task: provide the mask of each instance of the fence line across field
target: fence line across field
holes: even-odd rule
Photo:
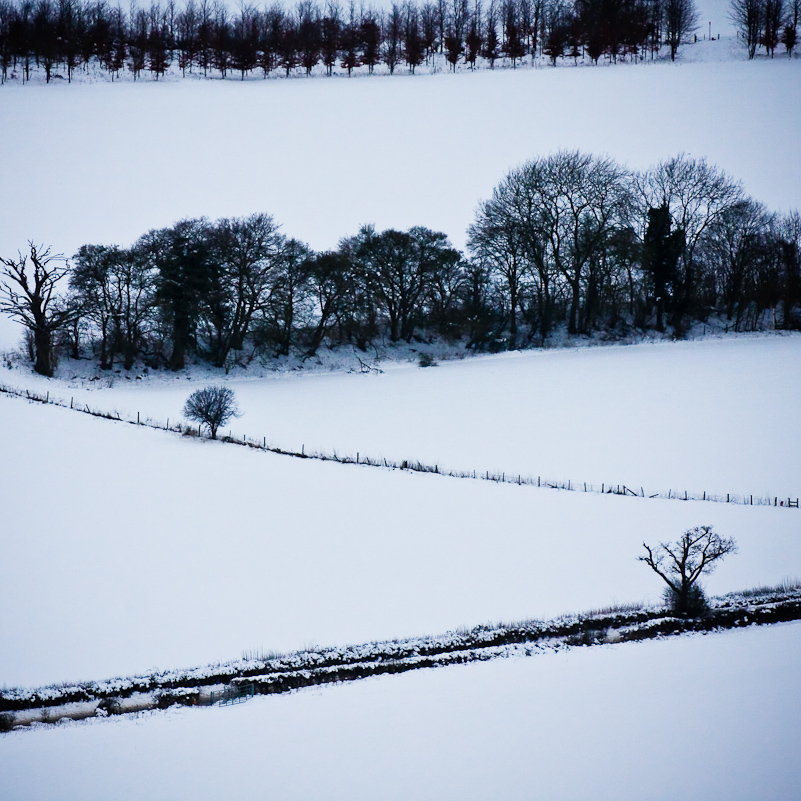
[[[358,451],[355,456],[339,456],[335,451],[331,454],[320,451],[306,452],[304,443],[299,452],[268,444],[265,436],[261,440],[244,437],[237,439],[230,432],[219,441],[288,456],[335,462],[435,474],[448,477],[463,478],[563,490],[655,499],[732,503],[740,505],[781,507],[799,509],[799,499],[753,494],[720,494],[671,490],[647,494],[643,487],[633,488],[623,484],[594,484],[569,480],[557,480],[507,472],[441,470],[437,464],[429,465],[413,460],[393,461],[385,458],[363,457]],[[31,401],[58,406],[105,419],[202,438],[202,426],[190,426],[180,422],[170,426],[168,417],[166,425],[148,418],[143,419],[138,411],[135,420],[123,419],[118,412],[111,413],[89,408],[88,404],[76,405],[72,397],[68,405],[65,400],[50,397],[49,391],[44,395],[28,390],[0,384],[0,393],[24,398]]]

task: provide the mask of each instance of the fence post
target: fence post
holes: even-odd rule
[[[71,397],[70,409],[73,409],[73,403],[74,399],[75,398]]]
[[[138,411],[137,414],[137,425],[140,425],[140,415]]]

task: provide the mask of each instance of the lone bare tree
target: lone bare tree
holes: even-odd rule
[[[638,557],[663,579],[667,585],[666,598],[676,613],[684,615],[703,611],[706,605],[703,591],[696,583],[702,574],[712,573],[718,561],[728,554],[737,552],[737,547],[734,538],[723,538],[714,531],[712,526],[700,526],[686,530],[677,541],[671,544],[661,543],[656,548],[643,543],[647,555]]]
[[[41,247],[29,242],[30,258],[19,253],[16,259],[0,258],[0,311],[7,314],[27,328],[32,334],[34,350],[34,371],[48,377],[53,375],[53,334],[71,321],[77,312],[57,292],[58,283],[70,272],[64,256],[51,254],[50,249]]]
[[[217,386],[209,386],[202,389],[197,390],[190,395],[183,408],[183,413],[187,418],[208,426],[212,440],[216,439],[217,430],[232,418],[240,416],[233,391],[227,387]]]

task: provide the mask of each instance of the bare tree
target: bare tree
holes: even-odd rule
[[[780,43],[782,32],[782,27],[788,19],[788,17],[784,4],[784,0],[765,0],[764,5],[764,29],[762,39],[762,43],[765,47],[768,54],[773,57],[776,46]]]
[[[568,331],[572,334],[584,329],[587,320],[580,319],[582,293],[586,286],[592,262],[601,256],[612,233],[626,222],[630,201],[628,193],[628,173],[611,160],[574,151],[559,151],[553,155],[532,161],[511,172],[494,191],[492,200],[481,207],[476,224],[469,229],[468,242],[473,251],[480,243],[479,235],[483,232],[502,232],[507,253],[511,255],[508,245],[523,253],[536,270],[543,291],[547,297],[552,276],[561,276],[569,291]]]
[[[701,526],[686,530],[677,541],[671,544],[660,543],[656,548],[643,543],[647,554],[638,558],[660,576],[667,585],[666,597],[673,609],[678,613],[684,615],[689,613],[703,611],[705,604],[703,593],[697,582],[701,575],[711,573],[717,565],[718,561],[728,554],[736,553],[737,547],[734,538],[723,538],[714,531],[712,526]]]
[[[384,22],[383,37],[383,59],[392,75],[394,71],[401,58],[402,54],[403,30],[403,10],[397,3],[393,3],[390,10],[386,15]]]
[[[410,343],[425,314],[425,301],[435,276],[447,264],[460,258],[458,252],[452,249],[446,235],[420,226],[415,226],[404,232],[389,229],[378,234],[372,226],[365,226],[350,242],[355,251],[357,268],[365,278],[370,292],[388,319],[390,338],[394,343],[402,338]]]
[[[746,42],[750,59],[754,58],[755,53],[764,25],[764,0],[732,0],[729,13],[730,18],[739,34]]]
[[[57,292],[58,283],[67,275],[69,268],[63,256],[51,254],[50,250],[29,242],[31,271],[28,262],[28,257],[18,253],[18,259],[7,259],[0,257],[0,275],[4,283],[0,284],[0,311],[4,312],[31,331],[34,347],[34,371],[50,378],[53,374],[53,334],[69,323],[77,312]]]
[[[285,243],[278,226],[270,215],[258,213],[245,218],[222,219],[214,225],[211,238],[213,258],[219,267],[221,284],[220,298],[212,322],[213,329],[210,339],[212,359],[216,366],[223,366],[231,350],[242,351],[254,317],[270,297],[280,263],[280,257]]]
[[[735,204],[744,198],[743,187],[718,168],[708,164],[704,159],[695,159],[681,154],[635,177],[635,194],[640,206],[640,220],[645,222],[648,208],[667,207],[674,227],[684,232],[684,244],[678,264],[673,301],[673,316],[672,323],[677,330],[681,327],[683,317],[691,308],[697,292],[701,268],[699,257],[711,235],[714,224]]]
[[[665,13],[665,30],[666,40],[670,47],[671,55],[671,60],[674,60],[679,47],[686,38],[698,28],[698,13],[693,0],[666,0],[664,5]]]
[[[190,395],[183,408],[183,414],[189,419],[208,426],[212,440],[216,439],[217,430],[232,418],[240,416],[233,391],[227,387],[219,386],[209,386],[202,389],[197,390]]]
[[[74,267],[70,279],[70,285],[81,308],[81,313],[95,325],[100,335],[100,369],[110,369],[113,365],[116,351],[121,350],[125,369],[131,369],[145,335],[144,326],[152,307],[153,293],[152,288],[153,276],[145,257],[135,249],[127,250],[99,245],[83,245],[73,258]]]

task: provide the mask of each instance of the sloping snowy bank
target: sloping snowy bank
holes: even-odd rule
[[[230,81],[2,87],[0,140],[13,158],[0,159],[0,184],[7,199],[0,220],[0,254],[11,256],[31,238],[69,256],[85,243],[129,245],[145,232],[190,216],[229,217],[263,211],[273,214],[289,234],[324,250],[371,221],[380,228],[422,225],[445,232],[461,247],[477,206],[510,169],[527,160],[566,147],[607,155],[638,170],[682,152],[705,158],[743,182],[748,192],[772,209],[785,212],[801,204],[801,166],[797,144],[801,121],[801,60],[732,61],[729,41],[688,46],[677,63],[484,71],[473,73],[340,79]],[[19,333],[7,323],[0,332],[2,347],[17,345]]]
[[[77,800],[272,798],[324,801],[374,799],[530,799],[648,801],[675,799],[678,781],[685,801],[786,801],[798,798],[801,701],[801,623],[715,634],[586,649],[385,677],[336,687],[257,699],[235,707],[176,710],[170,713],[42,728],[4,736],[0,742],[0,769],[4,799]]]
[[[801,619],[801,583],[710,598],[708,611],[698,618],[675,617],[661,605],[653,607],[632,605],[581,614],[566,615],[551,621],[529,621],[464,629],[439,635],[327,648],[318,648],[280,655],[253,655],[224,664],[207,665],[186,670],[171,670],[126,678],[0,691],[0,709],[3,713],[4,730],[37,722],[53,723],[95,715],[100,717],[137,710],[240,701],[257,694],[277,694],[307,687],[364,679],[368,677],[519,655],[529,655],[571,647],[647,640],[655,637],[740,628],[751,625],[768,625]]]
[[[770,585],[801,572],[801,544],[797,510],[688,503],[561,492],[287,458],[92,418],[66,410],[1,396],[0,417],[3,422],[3,557],[18,568],[6,573],[0,587],[0,678],[8,686],[28,686],[146,672],[234,658],[246,649],[295,650],[310,644],[331,645],[419,635],[487,621],[545,618],[609,603],[660,597],[659,580],[636,560],[644,541],[671,540],[687,528],[704,522],[737,539],[741,550],[709,578],[708,589],[714,594],[756,585]]]
[[[446,469],[541,477],[553,480],[643,487],[646,494],[677,492],[797,497],[801,494],[801,430],[796,419],[801,404],[801,335],[744,336],[691,342],[514,353],[449,362],[422,371],[413,364],[379,363],[382,374],[290,374],[255,370],[226,377],[219,371],[152,374],[139,381],[123,374],[101,374],[98,380],[72,381],[69,361],[61,369],[62,380],[52,382],[32,374],[29,368],[0,369],[0,383],[28,388],[96,409],[175,423],[191,390],[221,380],[235,391],[243,416],[229,423],[233,433],[294,451],[321,451],[343,455],[418,461]]]

